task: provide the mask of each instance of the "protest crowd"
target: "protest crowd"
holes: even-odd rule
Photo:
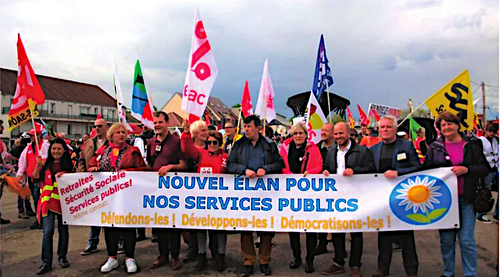
[[[54,229],[56,220],[59,237],[57,251],[57,262],[63,268],[71,266],[67,258],[69,235],[68,226],[62,223],[61,207],[56,179],[65,173],[80,172],[155,171],[161,176],[171,172],[196,172],[202,174],[235,174],[254,179],[269,174],[339,174],[346,176],[367,173],[381,173],[388,179],[430,168],[451,166],[458,179],[461,222],[461,229],[440,230],[440,241],[444,267],[443,276],[455,276],[455,240],[459,241],[464,276],[476,276],[477,257],[474,230],[476,222],[488,220],[484,215],[474,213],[474,190],[481,179],[488,180],[487,186],[498,186],[498,129],[492,124],[487,125],[483,136],[467,135],[459,132],[459,117],[445,111],[436,120],[436,128],[441,133],[437,140],[424,147],[417,146],[409,140],[397,135],[397,119],[387,115],[380,119],[377,129],[362,127],[360,135],[344,121],[324,124],[321,130],[321,140],[317,145],[307,140],[308,132],[304,123],[295,123],[282,143],[276,142],[277,136],[266,137],[262,132],[262,123],[259,117],[251,115],[244,118],[242,134],[237,133],[234,122],[225,123],[225,135],[213,130],[202,120],[190,124],[188,120],[183,121],[183,134],[168,131],[168,115],[162,111],[154,114],[154,136],[146,126],[141,136],[130,138],[124,124],[116,123],[109,126],[103,118],[95,120],[93,137],[71,141],[59,137],[47,139],[42,136],[42,128],[37,128],[17,139],[11,150],[2,152],[3,161],[17,160],[17,179],[31,188],[33,203],[19,196],[18,206],[19,218],[27,219],[36,215],[37,219],[30,229],[43,229],[42,262],[38,275],[52,271]],[[176,271],[185,263],[196,262],[195,270],[202,271],[208,267],[207,244],[218,271],[224,272],[227,232],[219,230],[184,230],[165,228],[152,228],[152,240],[158,244],[158,258],[149,265],[152,269],[168,265]],[[146,239],[145,228],[94,227],[89,227],[89,243],[81,253],[84,257],[98,250],[100,230],[104,229],[105,246],[109,257],[99,270],[105,274],[119,267],[118,254],[124,252],[126,269],[130,274],[137,271],[134,254],[136,242]],[[401,248],[407,276],[417,276],[419,264],[413,231],[378,232],[378,267],[371,276],[385,276],[389,274],[393,248]],[[346,233],[332,233],[331,238],[334,248],[333,262],[328,267],[322,264],[321,275],[344,274],[349,267],[352,276],[362,276],[360,271],[363,249],[363,233],[350,233],[350,254],[346,250]],[[252,276],[257,257],[255,245],[259,245],[258,264],[263,275],[271,275],[273,232],[257,232],[258,242],[254,242],[253,231],[241,232],[241,250],[243,257],[242,276]],[[314,256],[326,253],[327,233],[306,232],[305,273],[315,273]],[[296,270],[303,265],[299,232],[290,232],[291,261],[289,267]],[[181,262],[180,253],[182,239],[189,245],[187,256]],[[360,143],[377,138],[377,143],[368,148]],[[493,216],[498,220],[498,202]],[[8,224],[9,220],[1,218],[3,224]],[[39,139],[37,148],[34,137]],[[424,156],[422,164],[420,156]]]

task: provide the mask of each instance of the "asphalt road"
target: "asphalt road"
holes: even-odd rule
[[[8,192],[3,194],[2,217],[11,220],[11,224],[0,226],[0,234],[1,276],[12,277],[35,276],[41,261],[41,248],[42,230],[29,230],[29,226],[35,221],[34,217],[26,220],[17,218],[17,205],[16,196]],[[209,270],[198,272],[194,270],[194,263],[186,264],[178,271],[172,271],[168,266],[152,270],[148,266],[158,255],[157,245],[148,240],[137,243],[135,258],[141,270],[136,276],[238,276],[242,266],[242,257],[240,251],[239,234],[233,234],[228,236],[227,255],[228,268],[221,274],[216,271],[214,263],[209,263]],[[70,231],[70,239],[68,259],[71,265],[68,269],[62,269],[54,262],[54,270],[44,276],[82,276],[89,277],[102,275],[99,271],[99,266],[107,259],[103,233],[101,236],[101,242],[97,253],[84,257],[79,254],[87,244],[89,228],[71,226]],[[289,245],[288,234],[276,234],[274,241],[276,246],[273,250],[273,259],[271,265],[273,276],[319,276],[322,269],[327,268],[330,264],[333,257],[332,246],[329,243],[329,253],[316,257],[315,262],[316,271],[311,274],[304,273],[304,266],[292,271],[288,266],[292,259],[292,253]],[[478,253],[478,276],[483,277],[498,276],[495,267],[498,263],[498,223],[486,224],[477,222],[476,233]],[[415,233],[419,262],[419,276],[427,276],[432,277],[441,276],[443,268],[439,245],[439,236],[437,231],[420,231]],[[362,259],[363,265],[361,269],[363,276],[370,276],[377,268],[377,233],[364,233],[364,249]],[[390,276],[406,276],[403,268],[401,251],[394,251]],[[107,276],[127,276],[123,264],[119,269],[107,274]],[[462,276],[459,252],[457,247],[457,276]],[[302,259],[305,260],[305,235],[302,235]],[[187,245],[182,244],[181,257],[186,254]],[[54,251],[57,249],[57,231],[54,238]],[[255,276],[261,276],[256,264],[256,272]],[[350,276],[349,268],[346,274],[336,276]],[[147,236],[151,235],[148,229]],[[119,259],[124,259],[122,254]]]

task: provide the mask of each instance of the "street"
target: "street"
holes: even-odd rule
[[[41,250],[42,230],[29,230],[29,226],[35,221],[34,217],[25,220],[17,218],[17,196],[5,191],[2,200],[2,218],[12,220],[11,224],[1,226],[1,267],[3,275],[7,277],[30,276],[35,276],[36,272],[41,264],[40,254]],[[136,249],[135,258],[141,271],[135,276],[237,276],[242,268],[242,257],[240,250],[240,234],[230,234],[228,238],[226,260],[229,267],[221,274],[216,271],[213,262],[209,262],[209,269],[203,272],[198,272],[194,270],[195,263],[183,264],[179,271],[173,271],[167,266],[153,270],[149,269],[149,264],[156,259],[158,252],[157,245],[149,239],[138,243]],[[71,265],[68,269],[61,269],[57,263],[57,231],[54,237],[54,257],[53,270],[45,276],[82,276],[89,277],[102,275],[99,270],[100,265],[107,259],[103,232],[98,252],[89,256],[81,256],[80,253],[87,244],[89,228],[71,226],[68,259]],[[321,271],[329,266],[333,257],[332,244],[328,246],[329,253],[315,257],[315,272],[311,274],[305,274],[303,265],[297,270],[289,269],[289,264],[292,260],[292,254],[287,233],[280,233],[273,240],[274,244],[271,267],[273,271],[273,276],[321,276]],[[483,223],[476,223],[476,234],[478,254],[478,276],[483,277],[498,276],[495,267],[497,263],[498,223],[487,224]],[[432,277],[441,276],[443,268],[439,245],[439,236],[438,231],[420,231],[415,233],[419,262],[419,276],[427,276]],[[364,249],[362,259],[363,265],[361,269],[363,276],[370,276],[377,270],[377,233],[364,233]],[[403,267],[401,251],[394,251],[391,270],[391,276],[406,276]],[[121,264],[120,268],[108,274],[108,276],[126,276],[125,267]],[[455,276],[462,276],[459,251],[457,247],[457,271]],[[305,235],[302,235],[302,259],[305,260]],[[187,244],[182,243],[181,260],[186,254]],[[350,270],[346,259],[347,270],[346,274],[336,276],[350,276]],[[260,272],[256,263],[255,270],[255,276],[260,276]],[[150,238],[151,232],[147,228],[146,234]],[[119,255],[122,262],[125,255]]]

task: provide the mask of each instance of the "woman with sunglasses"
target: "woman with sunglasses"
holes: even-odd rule
[[[107,137],[109,144],[103,146],[97,150],[89,163],[89,172],[117,172],[121,170],[134,171],[146,170],[146,166],[139,149],[127,144],[128,134],[125,126],[121,123],[116,123],[111,126],[107,132]],[[107,273],[119,267],[117,255],[118,247],[118,242],[122,237],[126,258],[125,263],[127,271],[130,274],[137,272],[138,268],[134,259],[134,255],[136,242],[136,228],[104,227],[106,248],[108,253],[108,258],[105,264],[101,266],[100,271],[103,273]]]
[[[196,122],[191,125],[185,119],[183,123],[184,131],[181,137],[181,148],[188,158],[195,160],[197,163],[197,173],[216,174],[225,173],[228,159],[228,154],[222,150],[223,139],[222,134],[216,131],[210,131],[209,130],[205,148],[197,147],[196,142],[200,138],[196,138],[197,133],[193,132],[196,128],[193,128]],[[217,271],[222,272],[226,268],[225,261],[225,255],[227,239],[227,235],[225,231],[219,231],[214,232],[217,239],[218,249],[211,249],[211,251],[217,251]],[[207,266],[206,250],[207,232],[206,230],[197,230],[198,254],[198,261],[195,268],[198,271],[204,270]],[[192,137],[192,133],[195,138],[193,141]],[[190,132],[186,130],[192,130]]]
[[[286,167],[282,170],[284,174],[318,174],[322,172],[323,166],[323,160],[319,148],[312,142],[307,140],[308,134],[305,125],[301,123],[297,123],[291,127],[292,138],[284,141],[280,149],[280,154]],[[310,273],[314,272],[313,262],[317,243],[317,233],[308,232],[306,235],[306,246],[307,250],[305,272]],[[290,243],[293,253],[294,259],[290,264],[290,269],[296,269],[300,267],[302,263],[301,256],[300,233],[296,232],[289,232]]]

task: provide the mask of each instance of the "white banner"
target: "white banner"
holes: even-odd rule
[[[225,174],[214,175],[200,174],[169,174],[161,178],[154,172],[85,173],[65,174],[58,181],[64,223],[72,225],[135,227],[158,227],[208,229],[312,232],[358,232],[458,228],[459,224],[456,177],[448,167],[406,175],[390,180],[379,174],[368,174],[349,177],[334,175],[327,177],[320,175],[270,175],[263,178],[251,179]]]
[[[376,111],[380,117],[386,116],[387,115],[391,115],[397,118],[398,120],[401,116],[401,109],[378,104],[370,103],[369,106],[368,111],[370,111],[372,109]]]

